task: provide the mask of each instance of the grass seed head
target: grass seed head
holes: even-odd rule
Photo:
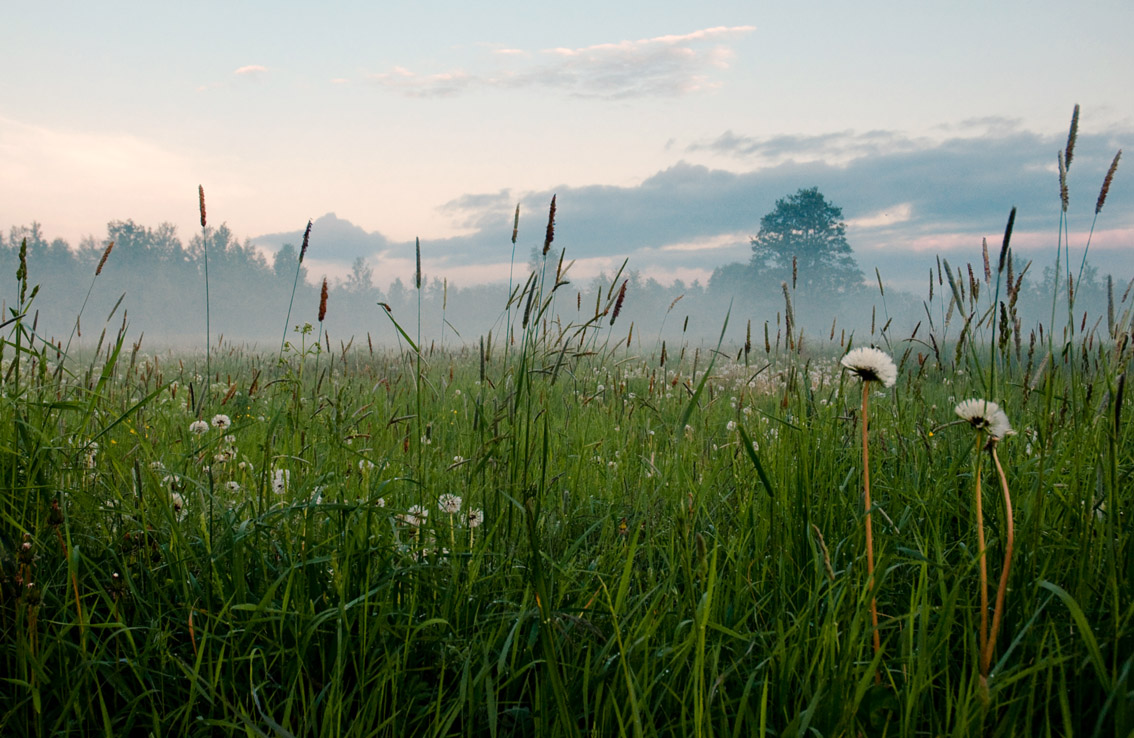
[[[1116,154],[1105,176],[1096,205],[1095,212],[1096,216],[1100,212],[1103,207],[1114,177],[1122,152],[1121,148]]]

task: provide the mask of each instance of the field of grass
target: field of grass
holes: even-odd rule
[[[1129,735],[1134,728],[1134,564],[1130,518],[1134,441],[1125,377],[1132,358],[1129,294],[1093,330],[1070,320],[1059,338],[1019,326],[1002,260],[981,278],[948,269],[914,336],[891,336],[886,329],[802,347],[790,330],[740,346],[672,341],[644,354],[611,333],[620,298],[613,282],[591,320],[566,324],[556,318],[554,264],[515,292],[505,311],[515,342],[489,337],[460,350],[428,352],[399,315],[400,352],[331,346],[310,326],[291,332],[285,350],[260,352],[220,343],[203,355],[143,352],[122,327],[82,353],[35,335],[26,267],[0,346],[0,733],[7,735],[696,735]],[[993,442],[1014,509],[1009,519],[987,433],[958,420],[953,407],[972,397],[998,402],[1016,431]],[[876,345],[898,364],[894,386],[863,381],[838,363],[853,346]],[[1002,606],[993,604],[1012,522],[1015,548]],[[978,655],[989,619],[1000,620],[986,681]],[[863,438],[868,438],[871,510],[864,509]],[[868,576],[865,531],[872,522],[872,576]]]

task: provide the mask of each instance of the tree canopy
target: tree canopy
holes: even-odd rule
[[[785,281],[801,289],[846,292],[856,288],[863,282],[863,275],[852,256],[852,250],[845,237],[846,225],[842,218],[842,210],[826,200],[816,186],[777,200],[774,209],[763,217],[758,235],[751,240],[753,253],[751,265],[758,278]]]

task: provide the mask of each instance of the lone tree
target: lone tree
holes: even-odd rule
[[[784,281],[806,290],[842,293],[854,290],[863,282],[863,275],[851,255],[852,251],[845,237],[846,224],[842,220],[842,209],[826,201],[816,186],[778,200],[773,211],[762,217],[759,234],[751,240],[753,253],[751,265],[758,278]]]

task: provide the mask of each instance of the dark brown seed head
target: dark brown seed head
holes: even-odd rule
[[[206,227],[207,220],[206,215],[205,194],[204,196],[203,185],[199,185],[199,201],[200,223],[202,228]]]
[[[553,194],[550,205],[544,245],[543,250],[543,256],[548,253],[552,242],[554,238],[554,224],[556,209],[556,196]]]
[[[111,241],[104,250],[96,269],[95,276],[98,276],[101,272],[116,242]]]
[[[328,291],[328,282],[326,276],[322,283],[321,294],[318,313],[318,321],[323,322],[326,314]]]
[[[304,233],[299,259],[300,264],[303,260],[308,249],[310,236],[312,228],[312,222],[309,218],[309,220]]]
[[[620,289],[615,303],[610,323],[611,327],[619,315],[621,311],[625,297],[628,281],[625,279]]]
[[[1075,143],[1076,143],[1080,109],[1079,104],[1076,104],[1073,111],[1065,152],[1064,161],[1066,167],[1069,168],[1072,161]]]
[[[514,246],[517,240],[518,232],[518,222],[520,211],[520,206],[518,203],[515,210],[513,229],[511,241]]]
[[[1096,216],[1100,212],[1103,207],[1121,156],[1123,151],[1120,149],[1116,154],[1112,162],[1104,179],[1096,205],[1095,212]]]

